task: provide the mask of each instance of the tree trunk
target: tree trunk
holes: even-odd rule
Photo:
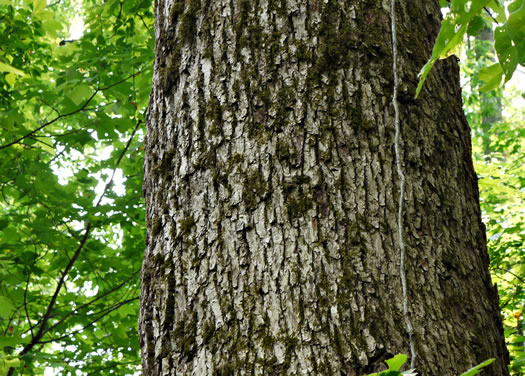
[[[148,232],[142,279],[140,330],[144,375],[360,375],[384,369],[383,361],[398,353],[410,354],[420,375],[455,375],[490,357],[498,358],[487,370],[487,375],[507,375],[507,356],[499,313],[497,293],[490,280],[485,234],[480,214],[477,182],[471,159],[470,129],[463,115],[456,58],[438,63],[419,100],[414,100],[417,73],[429,55],[440,24],[438,0],[399,0],[396,6],[398,86],[394,85],[390,2],[373,0],[156,0],[156,61],[147,132],[144,188],[146,197]],[[402,218],[397,227],[402,175],[405,179]],[[394,91],[398,99],[399,123],[395,121]],[[396,122],[400,137],[396,147]],[[397,157],[403,174],[397,173]],[[406,294],[401,283],[406,276]]]

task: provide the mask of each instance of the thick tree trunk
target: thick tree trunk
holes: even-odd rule
[[[471,162],[470,131],[462,112],[457,63],[451,59],[438,65],[419,101],[413,100],[418,71],[428,57],[439,26],[438,0],[399,0],[396,6],[400,121],[399,156],[406,181],[402,225],[406,263],[401,273],[397,214],[401,180],[396,169],[392,38],[389,0],[156,0],[157,49],[146,146],[145,179],[148,231],[142,282],[140,329],[144,375],[361,375],[382,369],[384,360],[397,353],[411,354],[407,319],[414,327],[415,366],[422,375],[455,375],[488,358],[498,357],[486,375],[506,375],[507,357],[499,314],[497,293],[490,280],[484,228],[481,221],[476,176]],[[407,296],[402,293],[401,274],[406,274]]]

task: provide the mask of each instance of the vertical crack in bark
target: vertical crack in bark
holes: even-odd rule
[[[398,209],[398,231],[400,254],[400,275],[402,288],[403,310],[409,341],[411,357],[410,363],[410,367],[414,369],[416,357],[414,331],[408,311],[408,304],[407,287],[405,267],[405,248],[403,234],[403,207],[405,183],[405,177],[402,169],[399,140],[400,136],[400,131],[399,108],[397,98],[399,82],[397,68],[397,42],[396,33],[395,10],[395,0],[391,0],[391,25],[392,39],[393,61],[393,69],[394,85],[392,101],[394,108],[395,136],[395,155],[398,175],[400,180],[400,187]]]

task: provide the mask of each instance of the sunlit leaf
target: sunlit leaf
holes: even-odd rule
[[[507,23],[507,30],[515,45],[518,53],[518,60],[519,64],[525,65],[525,0],[516,0],[510,4],[508,8],[510,14],[509,15]]]
[[[11,300],[4,296],[0,296],[0,317],[2,317],[5,319],[7,319],[15,309],[14,305],[12,304]]]
[[[476,366],[461,374],[461,376],[472,376],[476,375],[482,371],[482,367],[483,368],[489,365],[495,361],[495,357],[491,359],[487,360]]]
[[[5,63],[1,62],[0,63],[0,72],[6,72],[18,75],[24,76],[25,74],[24,72]]]
[[[388,365],[390,370],[399,371],[405,362],[406,364],[407,358],[408,358],[406,354],[398,354],[392,358],[385,361]]]
[[[33,0],[33,12],[34,14],[38,13],[44,9],[46,8],[47,2],[46,0]]]
[[[483,80],[486,84],[480,88],[480,91],[485,92],[494,89],[500,85],[503,74],[502,66],[498,63],[497,63],[483,69],[479,73],[479,79]]]

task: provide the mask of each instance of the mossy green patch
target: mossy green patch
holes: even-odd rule
[[[288,215],[292,220],[300,216],[313,207],[313,203],[312,199],[306,196],[299,197],[290,197],[287,202],[286,208]]]
[[[218,99],[216,98],[211,98],[207,105],[207,118],[211,120],[211,126],[209,130],[209,134],[215,136],[220,135],[222,121],[223,109]]]
[[[215,332],[215,323],[211,321],[205,323],[202,330],[202,339],[205,344],[207,344],[210,340]]]
[[[290,143],[285,139],[280,139],[277,141],[276,148],[276,155],[278,160],[281,161],[288,161],[293,162],[297,157],[297,152],[295,146],[291,143]]]
[[[156,217],[154,221],[154,223],[152,227],[152,234],[153,236],[157,236],[161,231],[163,226],[162,225],[162,220],[160,217]]]
[[[262,173],[258,170],[251,170],[247,175],[244,181],[243,194],[243,200],[247,208],[254,209],[260,201],[264,200],[268,195],[269,188],[269,184],[264,177]]]
[[[344,17],[344,13],[337,1],[330,1],[323,9],[318,31],[319,37],[319,47],[315,63],[310,73],[310,79],[319,80],[322,74],[332,71],[338,68],[343,64],[348,63],[350,59],[350,51],[355,42],[354,31],[349,21]],[[339,23],[333,20],[340,20]]]
[[[197,318],[195,313],[192,314],[191,319],[185,318],[181,320],[177,323],[173,332],[174,339],[177,346],[184,356],[191,360],[196,353],[196,346],[197,324]]]
[[[215,376],[233,376],[235,373],[235,368],[230,364],[225,364],[215,370],[214,375]]]
[[[173,149],[168,151],[163,155],[163,156],[161,161],[152,169],[152,173],[155,175],[170,176],[173,172],[171,169],[173,160],[175,155],[175,151]]]
[[[170,12],[170,22],[173,26],[177,21],[179,16],[184,12],[185,4],[185,0],[176,0],[173,4],[171,9]]]
[[[200,0],[191,0],[187,9],[182,15],[180,19],[179,32],[181,39],[184,43],[192,43],[194,40],[197,32],[196,28],[197,20],[197,12],[200,10],[201,4]]]
[[[196,223],[196,222],[193,216],[189,216],[185,218],[180,220],[179,223],[181,230],[183,234],[188,234]]]
[[[171,53],[167,58],[167,62],[165,67],[160,67],[159,71],[159,75],[161,84],[165,91],[169,91],[172,87],[177,85],[179,80],[180,76],[179,68],[182,54],[180,44],[175,43],[175,47]]]

